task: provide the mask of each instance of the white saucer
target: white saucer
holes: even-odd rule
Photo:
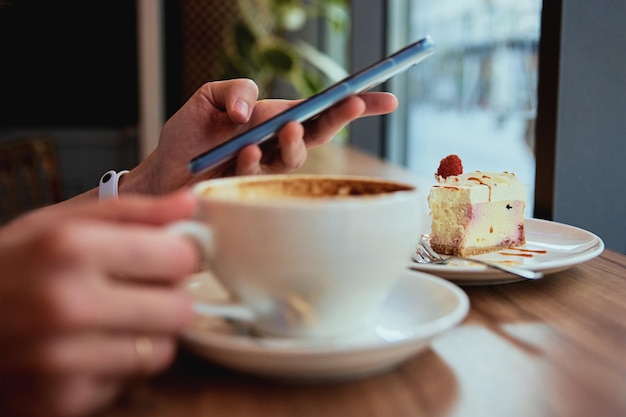
[[[524,267],[532,270],[549,274],[565,270],[600,255],[604,249],[604,243],[598,236],[586,230],[577,227],[551,221],[536,219],[525,219],[525,226],[527,244],[519,248],[530,251],[526,252],[516,249],[506,250],[475,256],[478,259]],[[501,271],[466,261],[455,261],[446,265],[422,264],[412,261],[410,267],[417,270],[430,273],[450,280],[460,285],[483,285],[508,283],[524,280]]]
[[[457,286],[443,279],[415,271],[406,271],[395,288],[377,312],[362,330],[345,336],[317,341],[259,338],[237,333],[235,329],[221,320],[199,317],[196,323],[182,334],[183,345],[200,356],[228,368],[265,377],[282,379],[323,380],[354,379],[386,371],[395,367],[427,347],[431,339],[459,324],[469,312],[469,300],[465,293]],[[199,273],[191,288],[200,298],[203,290]]]

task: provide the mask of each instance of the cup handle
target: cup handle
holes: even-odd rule
[[[185,221],[180,221],[169,224],[167,228],[170,232],[188,237],[194,240],[198,246],[202,259],[208,261],[214,256],[214,243],[213,232],[211,228],[203,223],[192,220],[183,220]]]
[[[194,240],[198,246],[200,252],[203,259],[209,263],[214,254],[214,243],[213,232],[211,228],[205,224],[194,220],[185,220],[170,224],[167,228],[170,232],[188,237]],[[255,316],[251,309],[243,305],[234,303],[214,303],[206,301],[202,301],[194,303],[194,311],[198,314],[251,323],[255,321]]]

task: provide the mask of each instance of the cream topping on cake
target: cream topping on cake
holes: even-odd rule
[[[497,173],[491,172],[473,171],[457,175],[453,175],[445,178],[439,175],[435,175],[438,184],[433,187],[434,189],[441,188],[458,189],[460,192],[459,198],[468,199],[470,203],[492,201],[519,200],[522,195],[524,200],[526,196],[526,188],[516,177],[514,173],[504,172]]]

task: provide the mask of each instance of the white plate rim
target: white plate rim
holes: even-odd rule
[[[575,233],[586,238],[586,242],[581,244],[581,250],[573,254],[568,254],[558,259],[542,262],[529,263],[522,266],[532,270],[549,274],[565,270],[594,258],[601,254],[605,248],[604,243],[600,237],[591,232],[579,227],[548,220],[531,218],[533,219],[524,219],[528,242],[526,246],[541,245],[541,241],[532,239],[539,233],[535,232],[541,227],[552,227],[571,234]],[[420,264],[411,260],[410,268],[433,274],[460,284],[477,283],[481,285],[507,283],[525,280],[522,278],[514,277],[507,273],[480,265],[474,264],[466,266],[456,265],[452,266],[448,265]],[[490,253],[479,257],[488,258]]]

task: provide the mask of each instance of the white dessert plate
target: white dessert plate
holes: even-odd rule
[[[548,274],[558,272],[587,261],[601,254],[604,249],[604,243],[597,235],[577,227],[550,221],[538,219],[525,219],[525,226],[527,244],[518,248],[510,249],[476,256],[474,258],[511,265],[519,266]],[[421,264],[411,261],[410,268],[429,273],[448,279],[460,285],[481,285],[500,284],[520,281],[525,279],[511,275],[507,273],[463,260],[455,261],[446,265],[428,264]]]
[[[182,333],[183,345],[199,356],[222,366],[239,371],[273,379],[312,381],[329,381],[361,378],[391,370],[427,347],[432,339],[460,323],[468,313],[469,301],[464,291],[452,283],[438,277],[419,272],[407,270],[386,300],[361,330],[333,338],[314,341],[257,337],[244,334],[222,320],[202,317],[198,317],[195,324]],[[192,294],[199,298],[203,298],[202,278],[200,274],[191,284]]]

